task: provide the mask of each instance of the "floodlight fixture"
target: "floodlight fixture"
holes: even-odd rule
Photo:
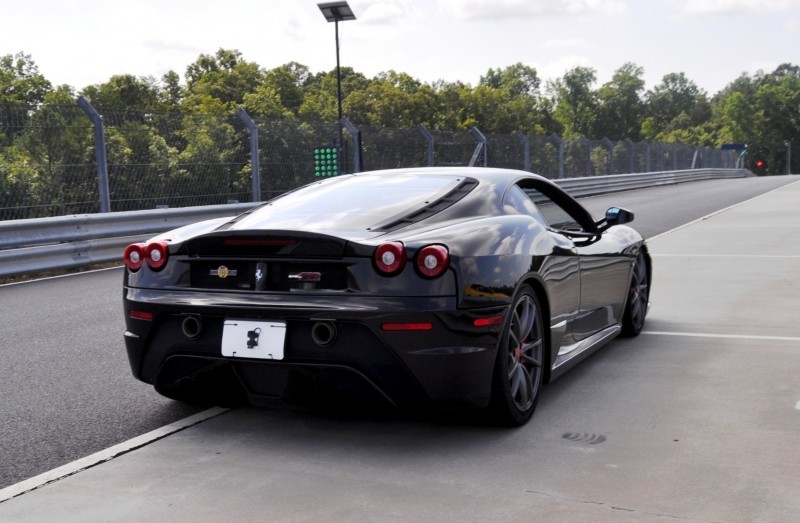
[[[355,20],[356,18],[352,10],[346,1],[338,1],[336,2],[320,3],[318,6],[322,12],[323,15],[328,22],[333,22]]]
[[[339,36],[338,23],[341,21],[348,21],[356,19],[355,15],[346,1],[336,1],[317,4],[326,20],[335,24],[336,54],[337,95],[338,111],[339,143],[339,147],[343,147],[341,124],[343,114],[342,109],[341,74],[339,48]]]

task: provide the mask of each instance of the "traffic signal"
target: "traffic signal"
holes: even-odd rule
[[[755,174],[760,175],[766,175],[767,171],[767,162],[761,158],[756,158],[754,166],[754,170]]]
[[[314,149],[314,174],[316,177],[335,176],[340,175],[339,166],[339,151],[338,147],[322,147]]]

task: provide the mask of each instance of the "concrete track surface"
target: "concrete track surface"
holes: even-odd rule
[[[800,287],[800,183],[793,183],[649,241],[656,272],[646,330],[637,338],[615,341],[546,388],[531,424],[515,430],[495,428],[461,418],[417,419],[322,416],[304,412],[247,409],[207,411],[202,421],[143,446],[138,442],[0,491],[0,521],[30,522],[159,521],[658,521],[796,521],[800,510]]]

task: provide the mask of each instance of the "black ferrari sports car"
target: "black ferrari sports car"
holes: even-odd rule
[[[192,402],[313,405],[317,401],[371,400],[402,408],[425,406],[487,408],[506,424],[521,425],[531,417],[543,386],[617,335],[638,335],[645,321],[652,270],[646,244],[637,232],[624,224],[633,220],[633,213],[615,206],[597,221],[577,201],[545,178],[522,171],[479,168],[417,168],[360,173],[330,178],[291,191],[238,216],[201,222],[168,232],[126,248],[124,284],[125,342],[133,374],[167,397]]]

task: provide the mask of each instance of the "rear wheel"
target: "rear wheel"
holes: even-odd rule
[[[541,310],[537,296],[530,286],[524,284],[517,293],[505,323],[498,350],[493,379],[492,404],[493,412],[501,423],[513,426],[523,425],[530,419],[536,406],[543,381],[544,329]]]
[[[623,314],[622,327],[622,334],[629,337],[638,335],[643,328],[649,302],[650,281],[645,258],[644,253],[640,252],[636,259],[629,289],[626,306]]]

